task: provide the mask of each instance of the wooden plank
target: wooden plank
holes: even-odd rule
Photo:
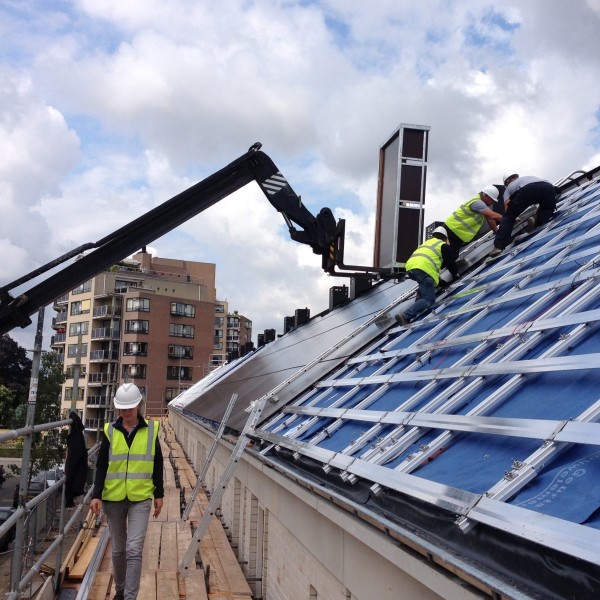
[[[176,572],[161,571],[156,573],[156,596],[159,600],[172,599],[179,599],[179,590]],[[142,595],[142,598],[146,599]]]
[[[87,598],[87,600],[106,600],[111,587],[112,577],[111,573],[107,572],[100,573],[97,573],[91,585]]]
[[[183,589],[186,600],[208,600],[208,593],[205,586],[204,575],[204,570],[189,570],[188,574],[184,577],[180,577],[181,582],[180,589]]]
[[[156,572],[144,572],[143,570],[141,577],[138,598],[145,600],[157,600],[157,589]],[[163,597],[158,596],[159,600],[166,600],[170,597]]]
[[[73,567],[69,573],[69,579],[74,580],[81,580],[83,577],[93,557],[98,545],[100,538],[98,537],[94,537],[89,540]]]
[[[149,521],[144,544],[142,563],[142,572],[150,571],[153,572],[158,571],[160,551],[160,544],[162,527],[162,523],[159,522]]]
[[[160,567],[159,571],[177,571],[177,530],[176,532],[177,522],[166,522],[162,524],[162,529],[160,545]]]

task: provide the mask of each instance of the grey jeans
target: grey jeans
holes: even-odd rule
[[[143,549],[152,503],[151,499],[138,502],[133,502],[126,499],[117,502],[103,501],[103,508],[107,518],[112,540],[112,553],[113,575],[116,591],[123,591],[125,600],[136,600],[140,585]]]

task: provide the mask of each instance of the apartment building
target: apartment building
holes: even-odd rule
[[[227,342],[219,349],[216,342],[215,315],[226,309],[227,303],[217,301],[215,284],[216,268],[215,264],[154,257],[146,252],[141,252],[92,278],[55,301],[54,335],[51,342],[52,349],[62,355],[68,379],[63,386],[61,401],[64,413],[74,407],[79,411],[86,426],[86,434],[94,440],[106,420],[113,418],[112,399],[117,386],[126,381],[135,383],[146,396],[146,411],[149,416],[165,415],[167,403],[227,359]],[[222,340],[240,341],[239,331],[228,332],[229,314],[223,319]],[[231,322],[238,325],[244,320],[244,333],[251,335],[251,322],[236,313]],[[215,352],[222,353],[223,358],[215,361]]]
[[[252,321],[236,311],[229,313],[228,301],[218,301],[215,305],[214,334],[214,341],[213,352],[210,363],[211,369],[219,366],[229,361],[244,355],[253,348],[252,337]]]

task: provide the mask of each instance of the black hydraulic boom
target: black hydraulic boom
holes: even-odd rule
[[[31,323],[30,316],[40,308],[53,302],[56,298],[170,231],[252,181],[256,182],[276,210],[282,214],[293,240],[310,246],[315,254],[321,255],[323,269],[331,275],[366,277],[372,279],[390,276],[389,270],[372,267],[350,267],[343,264],[344,220],[336,221],[330,209],[323,207],[316,217],[307,209],[268,155],[260,150],[262,144],[256,143],[244,154],[227,166],[95,243],[85,244],[9,284],[0,288],[0,335],[17,326],[25,327]],[[13,298],[11,290],[87,250],[91,251],[30,289]],[[338,272],[336,268],[341,269],[353,272]]]

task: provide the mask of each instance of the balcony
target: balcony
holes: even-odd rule
[[[91,339],[96,340],[101,339],[105,339],[112,340],[120,338],[120,334],[119,330],[116,330],[112,328],[93,328],[91,335]]]
[[[104,425],[105,421],[106,420],[97,418],[95,419],[85,419],[84,424],[86,429],[92,430],[96,430],[101,429]]]
[[[93,350],[90,354],[90,361],[118,361],[118,351],[104,350]]]
[[[94,307],[93,312],[93,318],[104,318],[121,317],[121,307],[114,307],[111,305],[107,305],[105,306],[100,306]]]
[[[95,386],[106,385],[117,382],[117,374],[101,373],[90,373],[88,376],[88,385]]]
[[[89,407],[98,408],[102,408],[106,407],[110,404],[110,400],[107,396],[101,395],[92,395],[87,397],[86,401],[86,405]]]
[[[52,347],[58,345],[65,344],[66,342],[66,333],[59,333],[51,337],[51,339],[50,346]]]
[[[69,294],[67,293],[68,294],[64,294],[58,298],[55,299],[53,304],[55,307],[59,305],[63,305],[68,303]]]
[[[52,318],[52,327],[55,328],[62,324],[65,324],[67,321],[67,315],[66,311],[62,311],[64,312],[57,313],[57,315],[56,316]]]

